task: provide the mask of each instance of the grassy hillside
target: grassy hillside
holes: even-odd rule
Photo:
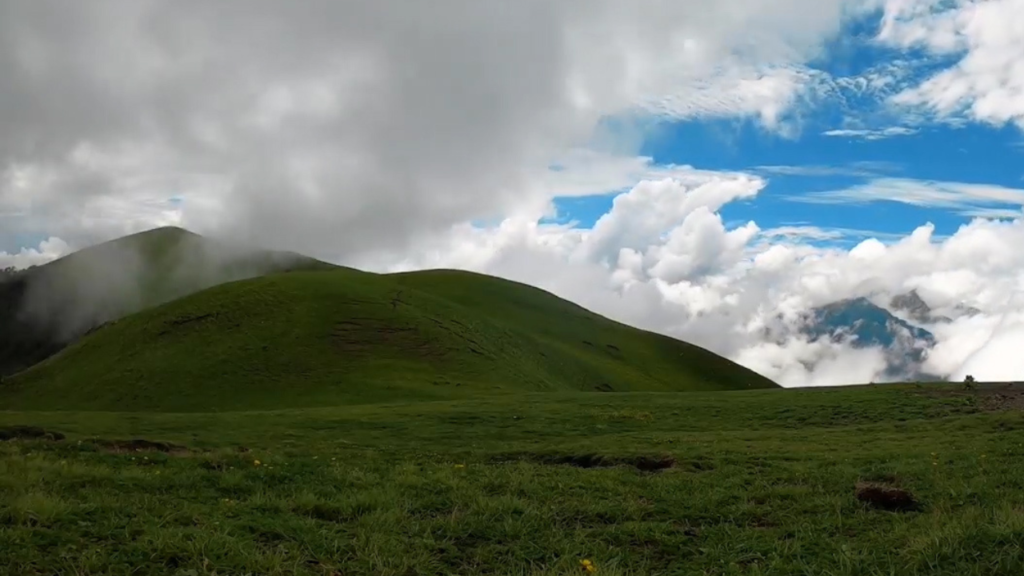
[[[225,282],[279,271],[331,267],[324,263],[291,253],[264,251],[217,242],[177,228],[160,228],[90,247],[45,265],[22,272],[0,283],[0,376],[12,374],[49,356],[83,334],[110,320]]]
[[[554,393],[493,396],[451,401],[215,414],[0,412],[0,434],[14,435],[13,425],[32,425],[68,435],[65,440],[29,439],[0,442],[0,574],[246,574],[279,575],[585,574],[581,560],[589,560],[599,576],[634,575],[1012,575],[1024,573],[1024,422],[1021,386],[969,392],[948,383],[941,386],[881,386],[823,390],[769,390],[720,393]],[[864,486],[900,490],[913,504],[890,510]],[[145,444],[131,439],[177,444]]]
[[[265,409],[447,398],[533,391],[686,391],[774,387],[772,382],[704,349],[610,321],[535,288],[476,274],[442,271],[385,276],[344,269],[335,271],[295,272],[224,284],[124,318],[93,333],[57,355],[0,385],[0,408],[19,409],[192,411]]]

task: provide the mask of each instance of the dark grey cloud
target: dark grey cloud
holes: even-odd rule
[[[50,233],[80,244],[174,219],[191,228],[336,259],[374,248],[401,249],[420,237],[468,219],[496,215],[541,194],[536,188],[552,156],[587,140],[596,120],[641,100],[678,99],[689,83],[726,66],[741,70],[796,64],[817,53],[824,38],[837,31],[844,11],[865,3],[857,0],[729,0],[724,2],[643,0],[462,0],[216,1],[101,0],[82,2],[0,0],[0,221],[5,229]],[[184,197],[180,219],[166,199]]]

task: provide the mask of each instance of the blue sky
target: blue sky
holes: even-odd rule
[[[935,236],[948,236],[975,216],[1008,217],[1022,210],[1024,191],[1018,201],[992,202],[966,198],[956,207],[919,199],[911,204],[900,191],[909,185],[940,186],[950,183],[994,186],[1024,190],[1024,151],[1020,129],[1012,123],[994,124],[951,118],[928,118],[891,105],[891,98],[901,89],[923,83],[931,76],[955,64],[961,54],[933,54],[916,48],[898,49],[881,46],[874,40],[880,29],[878,13],[846,25],[843,33],[829,42],[823,56],[809,63],[806,69],[827,79],[811,98],[787,110],[785,131],[767,127],[757,117],[735,118],[700,117],[661,122],[647,132],[639,152],[661,166],[686,164],[702,170],[740,171],[760,175],[769,183],[754,200],[730,203],[720,210],[725,223],[732,226],[754,220],[763,229],[797,225],[848,231],[840,244],[848,244],[864,237],[848,233],[856,229],[883,238],[901,236],[928,222],[935,224]],[[600,196],[556,198],[558,222],[575,221],[587,228],[610,209],[616,190]],[[870,188],[876,183],[887,183],[888,190],[869,200],[849,198],[828,203],[814,202],[820,193]],[[859,89],[854,80],[889,74],[889,85],[879,89]]]
[[[810,126],[793,139],[767,132],[750,122],[693,121],[668,124],[644,144],[641,154],[652,157],[657,165],[688,164],[707,170],[747,171],[765,176],[769,185],[753,200],[729,204],[721,210],[726,222],[754,220],[763,228],[811,224],[824,228],[860,229],[902,235],[927,222],[934,223],[938,235],[950,234],[972,218],[954,210],[883,201],[842,205],[816,204],[793,201],[811,193],[846,189],[882,178],[990,184],[1012,188],[1024,188],[1024,150],[1017,145],[1020,138],[1015,127],[995,128],[981,125],[955,126],[937,124],[910,135],[870,140],[855,137],[823,136],[829,125]],[[560,220],[575,220],[585,228],[610,209],[616,191],[607,195],[556,199]],[[1000,207],[1013,211],[1009,204]]]

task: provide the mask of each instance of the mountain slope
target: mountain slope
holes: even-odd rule
[[[0,386],[0,409],[173,411],[244,410],[420,400],[537,391],[673,391],[763,388],[776,386],[770,380],[698,347],[616,323],[535,288],[480,275],[445,270],[385,276],[340,268],[336,271],[280,274],[224,284],[127,317],[94,332],[66,350]]]
[[[889,305],[892,310],[906,313],[912,320],[922,323],[927,323],[940,322],[944,321],[948,322],[950,318],[940,317],[933,317],[932,308],[924,301],[916,290],[911,290],[910,292],[894,296],[890,301]]]
[[[48,264],[18,273],[0,282],[0,376],[10,375],[51,355],[82,335],[108,321],[225,282],[286,270],[328,268],[333,266],[297,254],[257,250],[214,241],[178,228],[162,228],[128,236],[82,250]]]
[[[935,343],[934,335],[925,329],[913,325],[895,316],[887,310],[876,305],[866,298],[860,297],[839,301],[813,310],[804,331],[811,339],[828,338],[835,341],[849,339],[855,348],[879,347],[885,352],[887,368],[885,378],[893,380],[935,380],[937,376],[920,373],[920,366]]]
[[[924,300],[916,289],[906,293],[894,296],[890,302],[890,308],[895,311],[905,313],[914,321],[925,324],[951,323],[954,319],[949,316],[937,314]],[[953,317],[972,316],[981,313],[979,309],[959,302],[952,309]]]

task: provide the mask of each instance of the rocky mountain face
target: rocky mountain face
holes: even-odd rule
[[[898,295],[891,299],[889,307],[892,311],[904,313],[914,321],[924,324],[930,324],[947,323],[953,320],[948,316],[936,314],[928,304],[924,301],[915,289],[907,293]],[[978,309],[961,303],[954,306],[954,311],[957,316],[970,316],[981,313]]]
[[[811,340],[827,338],[833,341],[846,341],[856,348],[879,347],[885,352],[887,367],[884,377],[891,381],[910,381],[943,380],[949,375],[926,373],[922,367],[935,343],[935,335],[919,325],[932,325],[952,322],[950,317],[936,313],[915,289],[891,298],[886,308],[877,305],[867,298],[861,297],[838,301],[812,310],[805,320],[803,331]],[[968,316],[980,313],[978,309],[961,304],[953,308],[956,316]],[[895,314],[899,314],[908,319],[900,318]]]
[[[926,323],[947,322],[951,320],[947,317],[942,316],[934,317],[930,307],[920,296],[916,290],[912,290],[911,292],[894,296],[890,302],[890,308],[895,311],[900,311],[905,313],[912,319],[917,322]]]
[[[856,348],[878,347],[884,350],[887,366],[884,378],[891,381],[941,379],[940,375],[928,374],[922,371],[921,367],[935,343],[935,337],[931,332],[897,317],[888,310],[878,306],[866,298],[860,297],[839,301],[813,310],[804,325],[804,332],[812,341],[825,338],[835,341],[846,341]],[[919,308],[920,313],[926,312]]]

